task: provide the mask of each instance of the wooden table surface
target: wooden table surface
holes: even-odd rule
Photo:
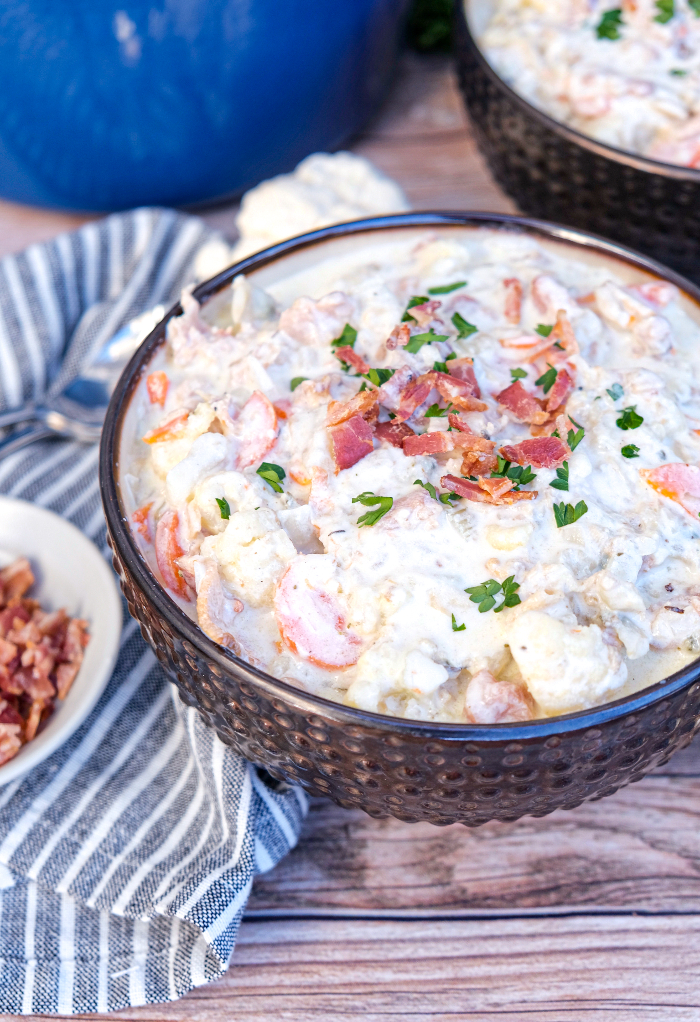
[[[543,1022],[700,1022],[700,744],[694,744],[643,781],[601,801],[542,818],[490,824],[475,830],[375,820],[315,799],[299,845],[275,870],[257,880],[228,973],[219,981],[196,990],[177,1003],[116,1012],[114,1019],[173,1022],[305,1022],[342,1019],[346,1022],[485,1020]],[[512,202],[496,187],[474,145],[447,60],[408,57],[381,114],[351,146],[401,183],[415,207],[515,211]],[[83,219],[0,203],[0,255],[77,226]],[[208,211],[205,219],[232,235],[235,206]]]

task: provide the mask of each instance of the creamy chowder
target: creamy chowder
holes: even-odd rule
[[[619,5],[611,0],[495,0],[492,16],[478,43],[499,76],[524,98],[559,121],[603,143],[668,163],[700,168],[700,0],[623,0]]]
[[[189,294],[132,398],[122,439],[120,484],[134,537],[166,589],[211,638],[279,679],[353,707],[420,720],[487,723],[523,720],[587,709],[658,681],[698,655],[700,632],[700,334],[696,306],[673,287],[628,266],[511,230],[463,229],[360,234],[282,271],[264,268],[201,307]]]

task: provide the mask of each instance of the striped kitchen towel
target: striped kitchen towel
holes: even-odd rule
[[[121,650],[112,680],[90,717],[63,747],[24,777],[0,788],[0,1013],[72,1013],[104,1011],[174,999],[225,971],[255,874],[269,869],[296,843],[307,804],[301,790],[269,787],[259,772],[220,741],[193,710],[184,708],[126,610]],[[109,218],[0,261],[0,407],[9,407],[50,390],[79,368],[83,355],[134,317],[158,303],[171,304],[192,277],[194,256],[216,235],[198,219],[168,210],[142,209]],[[73,522],[109,557],[99,496],[97,447],[50,439],[0,460],[0,492],[46,506]]]

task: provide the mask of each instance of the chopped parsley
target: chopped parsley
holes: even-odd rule
[[[290,382],[290,389],[293,393],[297,387],[303,382],[309,379],[308,378],[301,376],[293,378]]]
[[[521,601],[516,591],[519,587],[519,583],[514,582],[514,576],[509,576],[502,584],[493,579],[488,580],[480,585],[465,589],[466,593],[470,594],[470,600],[478,605],[479,613],[484,613],[492,609],[496,603],[496,597],[500,592],[504,598],[502,603],[496,607],[496,612],[500,612],[506,607],[512,607],[518,605]]]
[[[417,322],[413,316],[411,316],[409,310],[414,307],[426,303],[430,299],[426,296],[412,296],[409,300],[401,320],[401,322]]]
[[[658,13],[653,21],[664,24],[671,20],[674,15],[674,0],[656,0],[655,6],[656,6]]]
[[[452,628],[453,632],[458,632],[466,629],[465,623],[460,624],[462,625],[457,625],[456,619],[454,613],[452,613]]]
[[[419,485],[426,489],[432,498],[433,499],[444,504],[450,504],[450,500],[457,500],[461,498],[454,492],[438,494],[433,484],[418,479],[414,481],[414,485]]]
[[[452,408],[452,402],[449,402],[446,408],[442,408],[437,402],[431,405],[424,414],[424,417],[446,417]]]
[[[513,380],[523,379],[527,377],[527,372],[523,369],[518,367],[510,370],[510,373]]]
[[[357,336],[357,330],[347,323],[346,323],[342,331],[340,336],[331,341],[331,348],[346,347],[354,347]]]
[[[457,358],[456,354],[452,352],[447,355],[444,362],[436,361],[433,365],[433,370],[439,372],[448,373],[448,368],[446,363]]]
[[[643,417],[636,412],[636,406],[630,406],[622,410],[621,416],[616,421],[617,426],[623,430],[637,429],[643,422]]]
[[[603,14],[599,23],[596,28],[597,36],[600,39],[616,40],[620,38],[620,33],[619,29],[622,24],[622,11],[619,7],[608,11]]]
[[[672,69],[668,72],[674,76],[684,76],[688,73],[687,70],[681,69]],[[700,8],[700,2],[699,5]]]
[[[696,17],[700,17],[700,0],[688,0],[689,6],[694,12]]]
[[[532,472],[531,466],[513,465],[499,455],[497,456],[498,462],[497,469],[490,473],[490,478],[508,478],[514,481],[516,485],[514,489],[518,490],[520,486],[525,485],[531,482],[536,478],[536,474]]]
[[[226,498],[215,498],[220,510],[221,518],[225,520],[230,520],[230,506]]]
[[[539,324],[536,328],[535,332],[544,337],[549,337],[553,329],[553,325]]]
[[[279,493],[284,492],[280,483],[285,477],[285,471],[280,466],[270,463],[263,462],[256,471],[272,488],[275,492]]]
[[[633,444],[622,447],[621,452],[622,456],[628,459],[639,457],[639,448]]]
[[[370,491],[366,491],[352,499],[352,503],[358,502],[367,507],[374,505],[380,505],[375,510],[369,511],[359,517],[356,524],[360,527],[367,526],[372,526],[392,508],[393,504],[393,498],[375,495]]]
[[[434,288],[428,288],[428,295],[436,295],[447,294],[467,285],[467,281],[460,281],[452,284],[433,287]]]
[[[410,353],[416,353],[426,344],[431,344],[435,342],[440,342],[448,340],[448,335],[436,335],[432,327],[426,332],[412,335],[409,341],[405,346],[404,350]]]
[[[361,374],[373,384],[378,387],[389,380],[393,375],[396,370],[389,368],[370,368],[367,374]],[[365,388],[365,384],[361,389]]]
[[[554,384],[557,377],[557,370],[551,364],[547,363],[549,367],[545,373],[535,381],[535,386],[541,386],[545,394],[547,394]]]
[[[569,469],[568,462],[564,461],[562,465],[556,469],[556,478],[548,484],[553,488],[568,492],[569,486]]]
[[[464,319],[459,312],[455,312],[451,319],[452,323],[458,332],[458,339],[464,339],[478,331],[478,328]]]
[[[606,392],[610,397],[613,401],[617,401],[624,393],[623,387],[618,383],[614,383],[610,389],[606,389]]]
[[[571,504],[566,504],[562,503],[553,505],[553,510],[557,529],[572,524],[579,520],[588,510],[586,503],[582,500],[577,503],[575,507]]]
[[[570,449],[573,452],[584,437],[585,433],[585,428],[578,423],[569,416],[569,420],[576,428],[576,433],[573,429],[568,430],[567,437],[567,442]]]

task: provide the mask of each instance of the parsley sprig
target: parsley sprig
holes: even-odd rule
[[[303,376],[293,377],[290,383],[290,389],[293,393],[299,385],[309,379]]]
[[[636,404],[623,409],[620,417],[616,420],[616,424],[620,429],[624,430],[637,429],[644,421],[643,417],[636,412]]]
[[[700,0],[688,0],[689,6],[694,12],[696,17],[700,17]]]
[[[633,444],[622,447],[621,452],[622,456],[628,459],[631,459],[639,457],[639,447]]]
[[[452,613],[452,628],[453,632],[457,632],[465,630],[466,626],[464,622],[460,625],[457,625],[456,619],[454,613]]]
[[[490,473],[490,478],[508,478],[512,480],[516,483],[514,489],[518,490],[520,486],[525,485],[531,482],[536,478],[536,474],[532,472],[531,466],[513,465],[499,455],[497,456],[498,462],[497,469]]]
[[[221,518],[224,520],[230,520],[230,506],[226,498],[215,498],[216,502],[219,506]]]
[[[535,332],[544,337],[549,337],[553,329],[553,325],[539,324],[536,328]]]
[[[424,417],[446,417],[453,407],[452,402],[448,402],[447,406],[443,408],[437,402],[431,405],[424,414]]]
[[[331,347],[335,349],[341,347],[349,347],[353,348],[357,338],[357,330],[347,323],[346,323],[342,331],[340,336],[331,341]]]
[[[451,319],[452,324],[458,331],[457,339],[464,339],[468,337],[472,334],[478,331],[478,328],[464,319],[459,312],[455,312]]]
[[[426,344],[431,344],[435,342],[442,342],[448,340],[448,335],[437,335],[431,326],[427,332],[412,335],[409,341],[405,346],[404,350],[410,353],[416,353]]]
[[[568,416],[570,422],[576,427],[576,431],[569,429],[567,433],[567,442],[570,449],[573,452],[585,436],[585,429],[570,416]],[[558,436],[558,432],[555,431],[554,435]]]
[[[435,361],[433,365],[433,370],[438,372],[442,372],[446,374],[449,372],[447,364],[450,360],[453,360],[457,358],[456,353],[452,352],[447,355],[444,362]]]
[[[452,284],[445,285],[428,288],[428,295],[436,295],[447,294],[467,285],[467,281],[459,281]]]
[[[352,503],[358,502],[366,507],[370,507],[374,505],[380,505],[375,510],[369,511],[359,517],[356,524],[360,527],[367,526],[372,526],[392,508],[393,504],[393,498],[376,495],[370,491],[366,491],[352,499]]]
[[[429,296],[412,296],[409,300],[400,322],[417,322],[413,316],[411,316],[409,310],[417,305],[421,305],[429,301]]]
[[[654,19],[654,21],[663,24],[665,24],[673,18],[675,12],[674,7],[674,0],[656,0],[655,6],[659,12]]]
[[[280,484],[285,477],[285,470],[276,464],[263,462],[256,471],[272,488],[275,492],[280,493],[284,492]]]
[[[620,383],[614,383],[611,388],[605,390],[610,397],[613,401],[616,401],[623,396],[624,390]]]
[[[580,519],[588,510],[586,503],[582,500],[577,503],[575,507],[571,504],[566,504],[562,503],[553,505],[553,510],[557,529],[574,523]]]
[[[557,377],[557,369],[549,363],[547,363],[548,367],[549,367],[547,371],[535,381],[535,386],[541,386],[545,394],[547,394],[554,384]]]
[[[620,38],[620,32],[619,30],[623,23],[622,18],[622,11],[619,7],[608,11],[603,14],[599,23],[596,28],[597,36],[600,39],[616,40]]]
[[[496,606],[496,597],[500,592],[503,596],[503,601],[494,611],[499,612],[508,607],[516,606],[522,602],[516,591],[519,587],[519,583],[514,582],[514,576],[510,575],[502,584],[493,579],[474,587],[466,588],[465,592],[470,594],[470,600],[478,605],[479,613],[485,613]]]
[[[395,370],[391,368],[377,368],[371,367],[367,374],[361,374],[364,378],[373,384],[378,387],[388,381],[393,375]],[[365,385],[362,385],[361,390],[366,389]]]
[[[434,485],[429,482],[425,482],[419,479],[415,480],[413,485],[419,485],[427,490],[427,491],[433,499],[447,505],[451,506],[450,502],[453,500],[460,500],[459,495],[453,492],[438,494]]]
[[[527,373],[523,368],[518,367],[510,370],[510,374],[513,380],[523,379],[527,377]]]
[[[553,488],[568,492],[569,486],[569,469],[568,462],[564,461],[562,465],[556,469],[556,478],[548,484]]]

